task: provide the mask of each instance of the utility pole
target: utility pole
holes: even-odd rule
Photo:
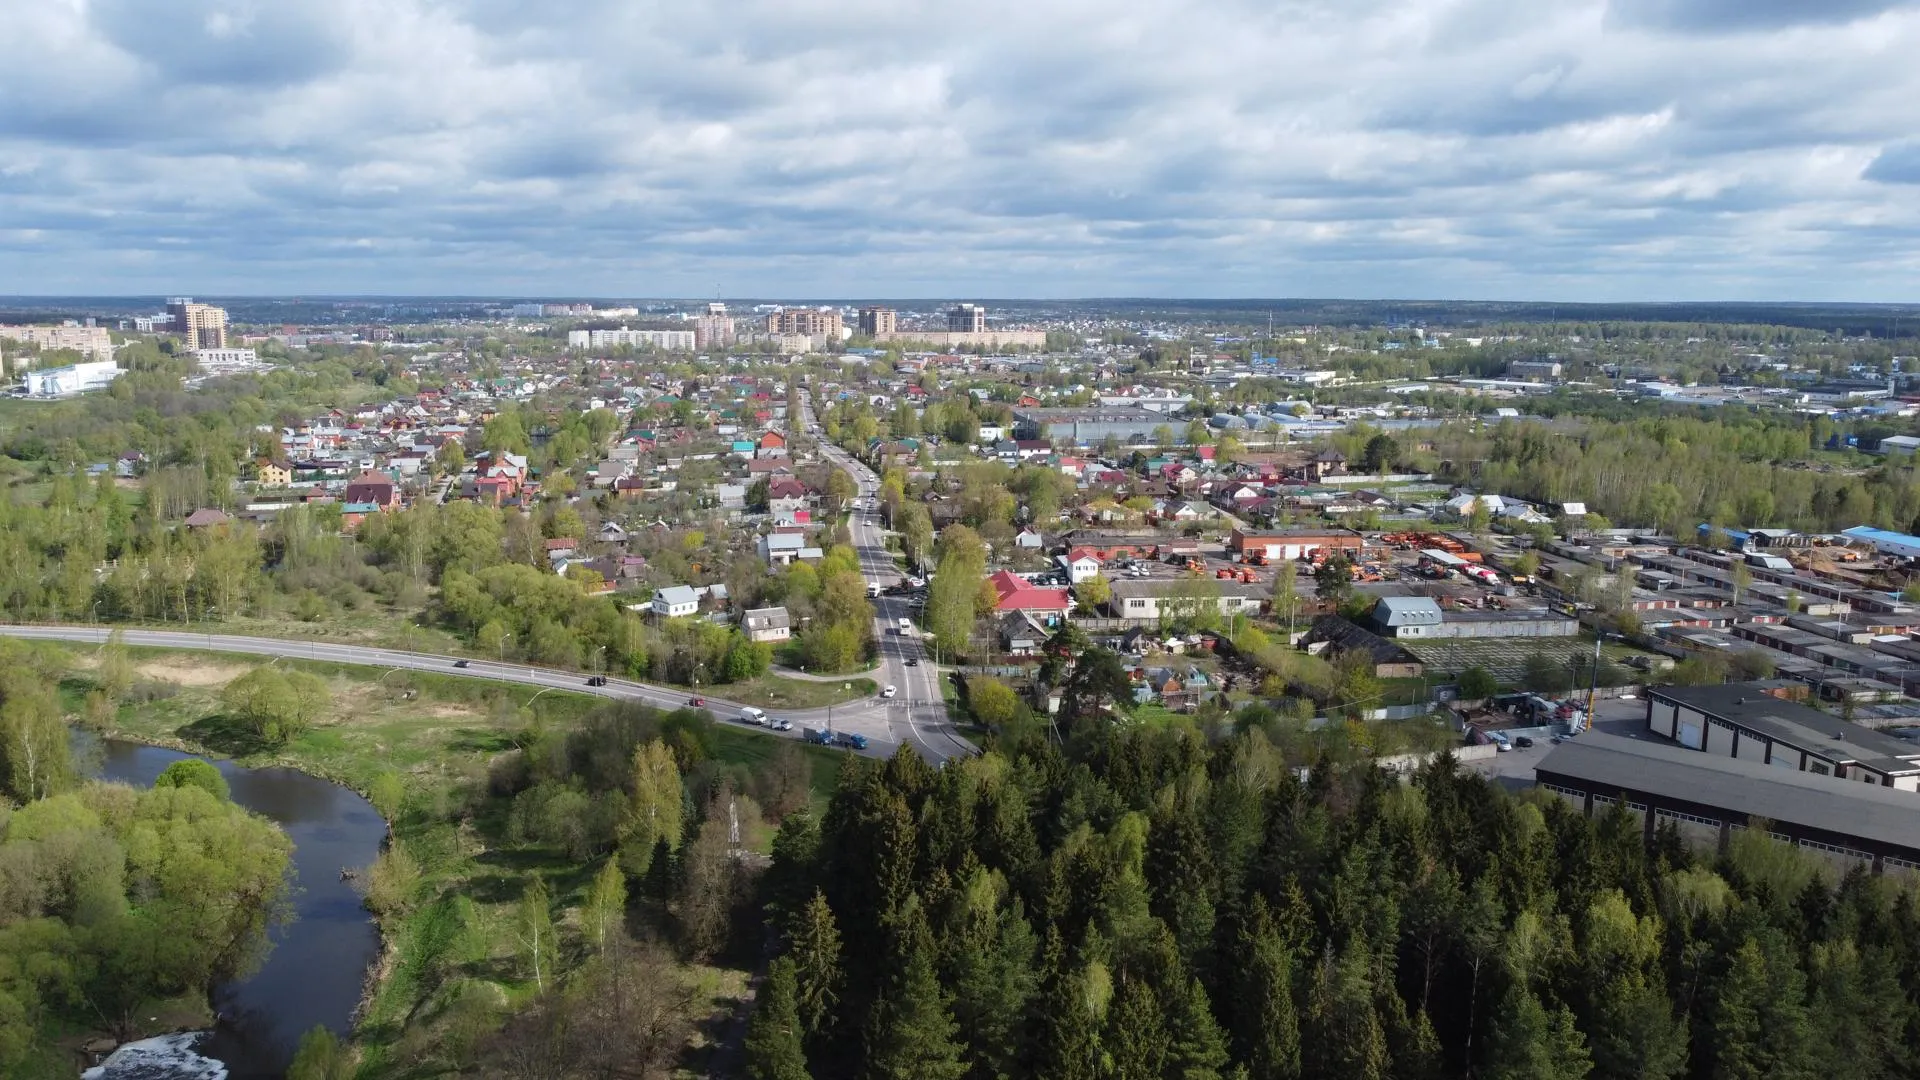
[[[1587,725],[1591,725],[1594,712],[1594,705],[1597,687],[1598,674],[1602,657],[1602,645],[1604,638],[1604,628],[1596,619],[1596,635],[1593,665],[1586,702]]]

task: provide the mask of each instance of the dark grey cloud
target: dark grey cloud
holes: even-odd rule
[[[1862,174],[1865,179],[1890,184],[1920,184],[1920,140],[1912,140],[1889,146],[1874,157]]]
[[[1694,32],[1765,31],[1795,26],[1843,23],[1910,6],[1910,0],[1612,0],[1612,13],[1624,24]]]

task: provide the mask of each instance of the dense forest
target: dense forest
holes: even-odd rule
[[[906,752],[886,763],[850,765],[823,817],[789,816],[762,886],[778,945],[748,1042],[755,1077],[1339,1078],[1476,1076],[1494,1078],[1911,1076],[1920,967],[1920,915],[1911,890],[1857,872],[1834,882],[1798,852],[1748,830],[1723,859],[1689,851],[1670,830],[1644,844],[1639,819],[1620,809],[1591,822],[1554,796],[1513,796],[1441,758],[1403,784],[1365,763],[1295,769],[1258,729],[1211,743],[1194,733],[1103,728],[1056,743],[1032,742],[933,770]]]
[[[1437,455],[1449,463],[1449,477],[1483,490],[1543,502],[1582,501],[1617,524],[1661,528],[1686,536],[1702,521],[1733,527],[1781,527],[1826,532],[1866,524],[1907,531],[1920,519],[1920,474],[1910,465],[1887,464],[1848,468],[1824,459],[1820,450],[1833,425],[1748,416],[1742,419],[1655,415],[1622,421],[1585,417],[1554,422],[1504,421],[1496,425],[1450,425],[1431,436]]]

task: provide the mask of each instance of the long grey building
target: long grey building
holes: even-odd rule
[[[1659,824],[1670,824],[1690,843],[1722,850],[1736,832],[1764,824],[1772,836],[1826,858],[1841,870],[1863,865],[1877,872],[1920,872],[1920,801],[1907,792],[1864,784],[1836,784],[1828,778],[1739,759],[1715,757],[1653,739],[1634,739],[1591,731],[1554,747],[1536,767],[1536,784],[1563,797],[1586,815],[1599,815],[1618,805],[1640,817],[1649,837]]]
[[[1844,720],[1831,714],[1770,695],[1765,684],[1738,683],[1721,685],[1656,687],[1647,690],[1647,730],[1691,750],[1786,771],[1803,771],[1827,781],[1838,779],[1897,790],[1920,810],[1920,745]]]
[[[1042,438],[1082,445],[1096,445],[1111,436],[1123,443],[1151,444],[1155,429],[1167,426],[1174,441],[1184,441],[1185,425],[1161,413],[1134,406],[1088,408],[1027,408],[1013,410],[1016,432],[1022,438]]]

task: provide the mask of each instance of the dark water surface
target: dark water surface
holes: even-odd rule
[[[281,826],[293,842],[294,887],[291,898],[295,919],[272,933],[273,948],[262,968],[250,978],[215,988],[212,1003],[221,1020],[200,1051],[228,1064],[231,1080],[280,1077],[304,1032],[320,1024],[345,1037],[367,970],[378,952],[378,934],[355,889],[339,877],[342,867],[366,868],[377,856],[386,831],[382,819],[360,795],[339,785],[285,768],[247,769],[226,761],[213,762],[230,784],[233,801]],[[103,740],[99,752],[101,778],[146,788],[171,763],[193,755],[116,740]]]

